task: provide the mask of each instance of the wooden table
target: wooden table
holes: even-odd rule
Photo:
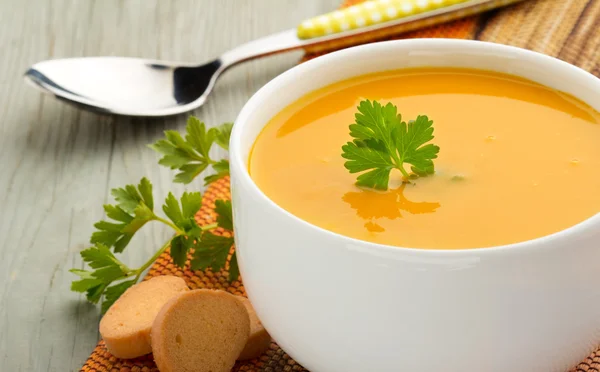
[[[68,289],[74,276],[67,271],[72,267],[83,268],[78,251],[87,246],[93,223],[104,216],[102,204],[109,201],[111,188],[139,181],[142,176],[147,176],[155,185],[155,198],[161,199],[171,190],[178,193],[184,188],[171,182],[174,173],[157,165],[157,155],[145,146],[161,137],[164,129],[183,130],[187,116],[151,120],[102,116],[78,110],[39,93],[24,83],[21,77],[28,66],[38,61],[52,58],[112,55],[201,62],[243,42],[294,26],[301,20],[335,8],[339,0],[65,0],[0,0],[0,225],[0,371],[77,371],[94,347],[98,339],[99,309]],[[248,63],[231,70],[220,80],[205,106],[193,113],[210,125],[233,120],[247,99],[259,88],[298,60],[298,53]],[[123,254],[123,260],[135,267],[144,262],[167,238],[167,231],[158,227],[144,229]],[[198,190],[203,185],[199,182],[188,187]]]

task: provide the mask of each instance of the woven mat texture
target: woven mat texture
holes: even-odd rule
[[[578,66],[600,77],[600,0],[528,0],[522,3],[477,16],[400,35],[390,35],[382,40],[431,37],[472,39],[489,41],[521,47],[551,55]],[[153,264],[146,278],[161,275],[175,275],[183,278],[192,289],[203,288],[220,289],[239,295],[245,295],[243,284],[238,281],[231,283],[227,281],[227,270],[219,272],[182,270],[174,265],[169,255],[165,253]],[[103,341],[100,341],[80,371],[87,372],[127,372],[131,371],[158,372],[151,355],[131,360],[123,360],[115,358],[106,350]],[[264,355],[257,359],[236,364],[233,371],[256,371],[275,372],[306,371],[273,342],[271,348]],[[205,193],[203,206],[195,218],[201,226],[215,221],[214,200],[230,198],[229,178],[218,181],[210,186]],[[574,372],[600,372],[600,348],[572,370]],[[362,0],[347,0],[342,6],[347,6],[362,2]],[[305,56],[304,60],[314,58],[316,54]],[[224,231],[217,231],[218,234],[229,234]]]

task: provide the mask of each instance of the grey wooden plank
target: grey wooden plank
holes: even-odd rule
[[[41,95],[23,84],[21,77],[26,67],[39,60],[73,56],[118,55],[193,61],[206,60],[240,43],[293,26],[304,18],[333,9],[339,0],[178,0],[170,1],[148,0],[48,0],[0,0],[0,52],[0,255],[0,371],[69,371],[79,369],[97,342],[98,308],[86,303],[83,297],[68,290],[73,276],[67,271],[72,267],[82,267],[78,252],[86,245],[94,222],[103,216],[102,203],[108,200],[109,188],[137,181],[145,174],[154,182],[156,198],[164,197],[169,190],[181,193],[183,186],[171,184],[172,173],[157,166],[156,157],[145,145],[159,138],[165,128],[183,130],[187,116],[154,120],[109,117],[83,112]],[[229,71],[218,84],[206,105],[193,113],[211,125],[233,120],[250,95],[266,82],[295,63],[298,55],[287,55],[251,62]],[[130,246],[123,259],[134,266],[143,262],[165,239],[167,232],[160,228],[147,228]],[[187,188],[200,189],[202,184],[197,183]]]

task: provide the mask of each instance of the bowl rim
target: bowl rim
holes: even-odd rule
[[[277,204],[262,191],[250,176],[241,148],[242,136],[245,124],[257,107],[267,100],[272,98],[284,83],[309,71],[320,65],[346,60],[354,54],[372,49],[372,53],[382,49],[398,47],[409,49],[412,45],[427,46],[431,49],[452,46],[456,48],[472,48],[512,55],[516,54],[536,59],[542,63],[554,65],[562,70],[561,74],[569,72],[579,74],[600,86],[600,79],[585,70],[554,57],[526,49],[502,44],[475,40],[435,38],[420,38],[385,41],[361,45],[332,52],[294,66],[279,75],[260,88],[245,104],[235,120],[230,141],[230,160],[232,168],[238,168],[240,173],[232,177],[239,179],[260,203],[307,229],[311,229],[333,239],[341,240],[348,245],[365,247],[385,252],[402,252],[406,254],[423,255],[434,257],[446,257],[450,255],[455,257],[486,254],[501,254],[527,251],[548,250],[548,245],[561,246],[560,244],[547,244],[553,241],[570,240],[584,232],[600,225],[600,212],[574,225],[550,234],[527,240],[508,244],[484,247],[450,249],[436,248],[415,248],[376,243],[351,237],[325,229],[300,218]],[[326,87],[336,82],[313,88],[315,90]],[[488,71],[496,71],[492,67]]]

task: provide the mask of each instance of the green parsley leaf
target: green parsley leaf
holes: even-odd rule
[[[172,193],[169,193],[163,206],[163,211],[167,216],[179,230],[178,232],[192,237],[198,237],[200,234],[199,228],[195,221],[194,216],[198,212],[202,205],[202,195],[198,192],[184,192],[179,202]]]
[[[234,238],[215,235],[206,231],[202,235],[201,240],[197,242],[191,265],[193,270],[204,269],[209,267],[215,271],[225,267],[228,254],[234,242]],[[222,228],[229,230],[233,230],[232,205],[230,200],[215,200],[215,210],[217,214],[217,225]],[[239,276],[239,271],[236,253],[234,251],[230,262],[229,275],[229,281],[235,281]]]
[[[187,164],[180,167],[179,166],[180,172],[175,175],[174,182],[179,183],[188,184],[192,182],[197,176],[207,168],[208,164],[206,163],[190,163],[192,164]]]
[[[88,248],[80,252],[80,254],[84,262],[85,262],[92,268],[96,269],[104,267],[113,266],[119,266],[119,262],[110,250],[109,248],[101,244],[97,244],[96,246]]]
[[[184,192],[182,196],[181,195],[182,214],[184,218],[188,218],[192,217],[193,218],[198,211],[202,205],[202,197],[200,192]]]
[[[206,159],[209,159],[209,152],[217,134],[215,130],[207,130],[205,124],[195,117],[192,116],[188,119],[188,123],[186,129],[187,133],[186,138],[187,143],[191,144],[194,149],[203,157]]]
[[[217,219],[218,226],[228,230],[233,230],[232,205],[230,200],[215,200],[215,212],[218,214]]]
[[[111,191],[118,205],[112,205],[108,204],[103,207],[107,217],[116,222],[100,221],[95,224],[97,231],[94,232],[90,240],[92,244],[100,244],[107,247],[113,247],[115,252],[119,253],[123,251],[137,231],[149,221],[156,219],[153,209],[154,204],[152,192],[152,186],[150,182],[147,178],[142,178],[138,186],[131,185],[127,185],[123,188],[116,188]]]
[[[108,218],[118,221],[128,223],[132,221],[133,217],[128,213],[124,211],[121,207],[112,205],[104,205],[104,209]]]
[[[237,259],[237,252],[234,251],[231,258],[230,262],[229,277],[229,281],[232,282],[238,280],[240,274]]]
[[[86,297],[88,301],[92,303],[97,304],[102,296],[107,286],[108,285],[103,283],[91,288],[86,291]]]
[[[195,239],[197,239],[201,238],[201,237],[203,230],[200,226],[198,226],[194,218],[190,218],[189,221],[189,225],[190,227],[186,229],[186,235],[189,239],[191,242]],[[187,244],[193,247],[193,243],[189,243]]]
[[[212,165],[213,170],[217,173],[215,173],[204,178],[205,183],[205,187],[212,183],[219,179],[229,175],[229,161],[225,159],[222,160]]]
[[[110,282],[128,273],[129,272],[129,268],[118,260],[110,250],[109,248],[101,244],[97,244],[97,245],[86,249],[80,252],[82,259],[92,268],[97,270],[91,273],[91,276],[104,282]]]
[[[361,172],[367,170],[371,170],[358,176],[356,184],[359,186],[369,187],[381,190],[387,190],[390,172],[395,167],[389,156],[387,158],[383,151],[379,151],[364,145],[360,142],[349,142],[342,147],[343,157],[350,160],[345,163],[345,167],[352,173]]]
[[[187,257],[188,248],[186,240],[183,236],[179,235],[171,240],[170,254],[175,264],[180,267],[184,267]]]
[[[83,261],[87,263],[91,267],[97,269],[105,267],[114,266],[121,266],[120,262],[114,255],[109,248],[101,244],[97,244],[97,245],[86,249],[80,252]]]
[[[179,203],[173,194],[170,191],[167,197],[163,206],[163,211],[170,220],[177,226],[181,224],[183,220],[183,215]]]
[[[197,241],[193,257],[191,263],[191,268],[194,270],[203,270],[210,267],[213,271],[217,271],[225,267],[227,257],[234,241],[232,237],[219,236],[207,231],[203,232],[201,240]]]
[[[145,178],[142,178],[139,185],[138,184],[138,189],[145,205],[150,211],[152,211],[154,207],[153,196],[153,190],[152,185],[148,179],[144,177]]]
[[[117,202],[118,206],[119,206],[128,213],[132,213],[138,205],[142,202],[142,198],[140,194],[134,185],[126,185],[125,188],[116,188],[111,190],[111,193]]]
[[[117,284],[106,288],[105,290],[104,297],[101,308],[102,313],[105,313],[112,305],[125,291],[136,283],[136,280],[125,281]]]
[[[114,256],[108,247],[98,243],[97,245],[84,250],[80,253],[84,262],[86,262],[95,271],[91,271],[76,269],[69,270],[80,277],[80,280],[71,282],[71,290],[78,292],[86,292],[86,297],[90,302],[97,303],[108,286],[112,281],[123,279],[127,277],[131,274],[131,270]]]
[[[113,247],[114,251],[118,253],[122,253],[133,237],[133,233],[124,233],[121,238],[120,238],[114,243]]]
[[[425,144],[434,138],[433,133],[433,121],[429,120],[427,116],[419,115],[415,121],[411,121],[407,124],[403,122],[400,128],[399,138],[397,140],[397,146],[401,161],[412,165],[411,170],[415,173],[421,176],[434,173],[434,165],[432,159],[436,158],[439,151],[439,147],[432,144]]]
[[[212,165],[213,169],[218,173],[226,173],[227,176],[229,173],[229,161],[225,159],[222,159],[222,160]]]
[[[355,123],[349,126],[352,142],[347,142],[342,148],[342,156],[347,160],[344,165],[352,173],[366,172],[357,177],[357,185],[387,191],[391,169],[398,169],[407,180],[411,176],[404,168],[404,163],[410,164],[413,173],[422,176],[434,173],[433,159],[437,158],[439,147],[435,145],[426,143],[433,139],[433,122],[429,120],[427,116],[418,116],[415,121],[404,122],[397,112],[397,107],[390,103],[384,106],[376,101],[362,100],[357,108],[359,112],[355,114]]]
[[[233,123],[225,123],[217,127],[213,128],[216,132],[215,138],[215,142],[221,147],[226,150],[229,150],[229,144],[231,132],[233,127]]]
[[[217,174],[207,177],[212,181],[204,180],[208,183],[225,176],[229,174],[229,164],[227,160],[216,161],[211,158],[209,154],[210,150],[215,143],[224,149],[228,149],[229,140],[233,124],[227,123],[221,125],[207,130],[205,124],[194,117],[190,117],[187,122],[185,140],[177,131],[165,131],[165,138],[157,141],[149,147],[164,156],[159,160],[159,164],[175,169],[180,171],[175,175],[174,182],[187,184],[192,182],[196,177],[211,165]]]
[[[98,286],[104,283],[100,280],[95,278],[90,271],[84,270],[75,269],[71,269],[70,272],[79,276],[81,279],[77,281],[73,281],[71,284],[71,290],[77,292],[86,292],[90,289]]]
[[[197,160],[190,156],[187,152],[181,149],[177,148],[175,144],[170,142],[168,139],[162,139],[151,145],[150,144],[150,148],[164,155],[159,161],[159,164],[165,166],[169,167],[172,169],[177,169],[186,164],[195,160]],[[165,131],[165,137],[169,138],[168,137],[168,131]]]

